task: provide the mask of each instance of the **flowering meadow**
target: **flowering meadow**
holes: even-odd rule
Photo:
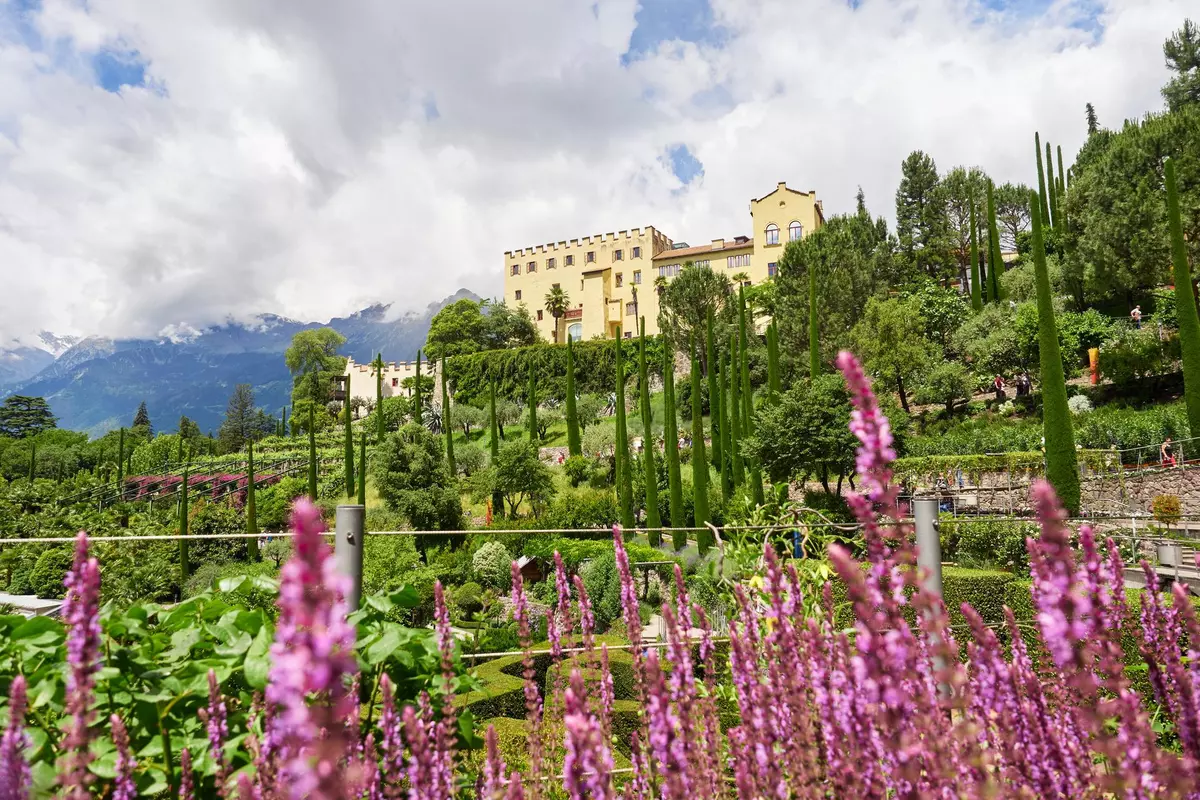
[[[316,508],[301,501],[294,510],[295,552],[281,573],[278,616],[263,689],[246,708],[236,708],[232,679],[209,672],[199,719],[205,734],[174,754],[163,744],[132,749],[123,704],[97,694],[97,677],[114,666],[101,646],[98,566],[80,533],[64,611],[68,628],[61,738],[51,750],[58,790],[64,797],[206,796],[252,798],[652,798],[1110,798],[1200,797],[1200,660],[1180,642],[1200,643],[1200,626],[1182,590],[1143,600],[1140,656],[1148,665],[1153,698],[1136,694],[1126,677],[1118,627],[1126,611],[1121,558],[1113,542],[1097,542],[1087,526],[1074,533],[1048,484],[1033,489],[1042,532],[1028,543],[1038,635],[1025,637],[1010,611],[1006,630],[992,630],[966,605],[969,635],[957,638],[939,598],[921,590],[910,533],[899,521],[890,428],[857,361],[845,352],[837,360],[853,397],[859,491],[849,502],[863,529],[867,558],[861,565],[835,544],[828,554],[855,610],[853,630],[836,628],[830,587],[816,605],[805,603],[797,570],[766,547],[761,587],[740,589],[727,651],[716,641],[701,606],[690,604],[677,568],[676,595],[664,603],[665,648],[639,642],[638,597],[619,528],[613,534],[639,714],[628,748],[616,740],[609,645],[596,643],[594,616],[584,585],[556,563],[557,602],[547,621],[552,657],[559,667],[545,690],[534,679],[530,608],[517,564],[513,565],[512,603],[524,651],[527,746],[520,765],[505,763],[494,727],[484,732],[481,753],[455,713],[455,690],[460,684],[447,606],[436,588],[436,677],[408,703],[386,672],[364,670],[364,645],[347,615],[344,579],[336,574]],[[18,800],[34,793],[33,728],[49,698],[28,695],[21,668],[7,676],[7,722],[0,744],[0,800]],[[1176,736],[1169,743],[1149,706],[1163,710]],[[722,699],[736,703],[736,722],[723,725]]]

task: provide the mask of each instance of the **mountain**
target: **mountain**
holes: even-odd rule
[[[290,399],[292,380],[284,363],[284,353],[296,332],[325,326],[264,313],[247,324],[231,322],[199,330],[179,330],[157,339],[108,339],[96,336],[74,341],[54,339],[63,349],[54,357],[48,346],[0,350],[0,395],[19,394],[46,397],[61,427],[85,431],[94,436],[131,423],[139,403],[145,401],[157,429],[174,429],[181,414],[190,417],[205,431],[215,431],[223,420],[228,400],[238,382],[252,384],[258,406],[275,416]],[[381,352],[386,360],[410,360],[424,343],[432,317],[443,307],[462,298],[479,299],[468,290],[462,290],[420,312],[411,312],[392,319],[389,305],[377,305],[327,323],[348,339],[340,352],[364,363]]]
[[[54,363],[55,359],[78,342],[77,337],[65,336],[57,336],[48,332],[42,332],[37,338],[29,342],[18,340],[11,343],[8,347],[0,348],[0,391],[34,377],[45,368]]]

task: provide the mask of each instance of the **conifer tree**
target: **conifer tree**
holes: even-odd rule
[[[646,524],[648,540],[652,547],[661,544],[661,530],[654,530],[662,527],[661,517],[658,507],[658,477],[655,463],[649,387],[645,345],[645,320],[641,317],[639,333],[639,382],[640,414],[642,419],[643,439],[642,459],[644,474],[644,493],[646,509]]]
[[[366,492],[367,470],[366,445],[366,430],[360,431],[359,455],[359,471],[357,485],[357,504],[366,507]]]
[[[1057,229],[1060,224],[1057,205],[1057,183],[1054,170],[1051,145],[1048,141],[1045,145],[1046,177],[1049,202],[1050,224],[1051,229]]]
[[[494,379],[489,385],[490,431],[490,449],[491,463],[496,465],[499,455],[500,427],[498,421],[496,409],[496,387]],[[492,494],[492,506],[494,514],[502,514],[504,509],[502,492],[494,490]]]
[[[708,503],[708,463],[705,457],[704,432],[701,413],[700,385],[700,373],[694,340],[688,343],[691,357],[691,396],[693,449],[691,461],[692,471],[694,526],[702,529],[710,519]],[[700,554],[704,555],[712,544],[710,531],[706,529],[697,532],[697,543]],[[673,544],[678,552],[686,543],[686,534],[681,531],[673,537]],[[710,370],[715,366],[710,361]]]
[[[450,404],[448,392],[445,354],[441,358],[441,387],[442,421],[446,442],[446,451],[447,467],[452,480],[456,478],[457,472],[454,450],[453,433],[453,427],[450,414]]]
[[[816,269],[815,264],[810,264],[808,271],[809,303],[809,338],[810,378],[814,379],[820,374],[819,327],[817,301],[818,291]]]
[[[744,461],[740,452],[740,443],[742,439],[742,407],[740,377],[740,365],[741,359],[737,336],[730,336],[730,345],[729,350],[731,354],[729,371],[730,391],[729,417],[731,434],[730,443],[732,458],[732,482],[735,487],[743,485],[745,481]]]
[[[153,437],[153,427],[149,417],[146,402],[142,401],[137,410],[132,426],[135,427],[144,426],[149,434]]]
[[[568,452],[569,456],[578,456],[582,455],[581,439],[578,421],[576,398],[573,351],[572,339],[568,335],[567,340],[566,392],[565,409],[567,432]]]
[[[248,439],[247,444],[247,483],[245,508],[247,541],[247,556],[251,562],[256,562],[260,559],[258,536],[259,532],[257,520],[256,501],[256,481],[254,461],[253,439]]]
[[[382,353],[378,353],[375,361],[376,381],[376,413],[377,443],[381,443],[385,435],[385,422],[383,396],[383,368]]]
[[[347,498],[353,498],[355,494],[354,447],[352,434],[351,403],[350,405],[351,391],[350,385],[351,377],[348,373],[346,377],[345,394],[346,399],[343,405],[344,425],[344,447],[345,489]]]
[[[778,402],[779,396],[782,392],[779,356],[779,342],[777,322],[773,319],[767,330],[768,360],[768,401],[773,404]]]
[[[999,237],[993,188],[993,183],[988,181],[987,195],[989,222],[989,262],[988,267],[989,295],[991,302],[998,302],[1004,298],[1004,292],[1001,280],[1004,269]]]
[[[974,201],[970,206],[970,219],[971,235],[970,248],[971,270],[971,302],[973,310],[977,312],[981,311],[983,306],[980,270],[978,232]]]
[[[537,404],[536,393],[535,372],[533,361],[530,360],[528,375],[527,400],[528,410],[528,422],[530,442],[536,447],[539,443],[537,428]]]
[[[415,368],[415,379],[413,397],[414,402],[412,415],[415,423],[419,425],[423,425],[422,395],[421,392],[421,350],[418,349]]]
[[[1031,191],[1032,238],[1039,324],[1039,350],[1042,381],[1043,419],[1047,479],[1054,487],[1061,501],[1071,514],[1078,514],[1080,507],[1080,483],[1071,416],[1067,403],[1066,386],[1047,270],[1040,198]]]
[[[739,326],[741,363],[740,380],[743,402],[743,411],[742,430],[747,438],[754,435],[753,419],[753,391],[749,376],[749,345],[747,313],[743,287],[739,287]],[[763,490],[761,474],[755,459],[747,458],[747,470],[753,496],[757,504],[762,505],[765,501]]]
[[[36,444],[31,441],[30,444],[30,458],[28,468],[28,479],[31,484],[36,480]]]
[[[706,312],[706,338],[705,363],[707,370],[707,382],[709,391],[710,421],[712,452],[711,456],[713,467],[720,473],[723,469],[722,431],[724,427],[721,414],[722,397],[719,379],[718,354],[715,347],[712,308]]]
[[[723,503],[727,504],[732,496],[733,486],[732,473],[733,441],[731,423],[729,415],[730,398],[729,365],[730,354],[726,352],[718,357],[718,369],[721,443],[723,458],[719,468]]]
[[[1057,152],[1057,157],[1059,180],[1059,194],[1060,206],[1062,201],[1062,196],[1068,187],[1068,175],[1063,166],[1062,149],[1061,145],[1056,146]]]
[[[315,430],[313,406],[310,402],[308,409],[308,441],[309,447],[308,470],[308,491],[310,499],[315,503],[317,499],[317,475],[318,477],[315,437]]]
[[[664,334],[663,339],[664,360],[663,365],[664,399],[664,453],[668,474],[670,525],[673,529],[685,526],[686,515],[683,506],[683,502],[679,453],[679,435],[677,419],[675,384],[675,354],[673,346]],[[673,542],[677,538],[673,534]]]
[[[179,544],[179,556],[181,580],[181,585],[185,584],[190,574],[189,551],[189,541],[185,538],[188,534],[189,521],[188,500],[189,465],[185,463],[180,493],[178,526],[180,535]]]
[[[615,343],[616,351],[616,439],[615,448],[616,474],[621,526],[628,532],[624,536],[631,537],[635,522],[633,512],[632,484],[629,453],[625,403],[625,379],[620,327],[617,327]]]
[[[1184,393],[1190,429],[1195,437],[1200,430],[1200,315],[1197,310],[1182,227],[1182,219],[1174,158],[1167,158],[1164,165],[1167,196],[1168,219],[1171,241],[1174,281],[1184,383]]]
[[[1035,151],[1037,166],[1040,206],[1042,216],[1041,219],[1043,225],[1049,227],[1051,223],[1049,215],[1049,207],[1044,168],[1042,158],[1042,153],[1040,139],[1040,133],[1035,132]]]
[[[119,497],[123,497],[124,491],[125,460],[124,443],[124,429],[120,427],[118,438],[117,478],[117,488]]]

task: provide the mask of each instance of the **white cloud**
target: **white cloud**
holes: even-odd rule
[[[849,209],[860,183],[874,212],[890,215],[901,160],[912,148],[930,151],[943,169],[959,163],[980,164],[1000,180],[1030,180],[1034,128],[1072,154],[1084,138],[1083,103],[1093,102],[1107,125],[1161,106],[1162,41],[1186,16],[1185,0],[1056,1],[1040,16],[1005,15],[962,0],[864,0],[856,11],[843,0],[712,0],[714,17],[725,30],[719,45],[670,42],[626,67],[620,62],[635,27],[635,0],[452,0],[440,3],[328,3],[264,2],[148,3],[119,0],[45,0],[29,21],[43,43],[33,50],[15,30],[16,9],[0,0],[0,339],[42,330],[144,336],[272,310],[297,318],[327,318],[378,301],[418,308],[464,285],[487,295],[501,287],[501,253],[513,247],[648,224],[691,241],[748,231],[748,201],[785,180],[794,188],[818,190],[829,214]],[[106,92],[93,81],[89,57],[105,47],[138,51],[150,86]],[[680,141],[703,163],[705,176],[682,188],[664,154]],[[1101,34],[1095,37],[1084,20],[1098,8]]]

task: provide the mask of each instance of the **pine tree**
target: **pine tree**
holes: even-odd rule
[[[366,457],[366,430],[360,431],[359,455],[359,472],[357,484],[357,504],[366,507],[367,458]]]
[[[693,494],[694,526],[702,529],[710,519],[708,503],[708,464],[705,456],[704,433],[701,414],[700,375],[694,340],[688,344],[691,357],[691,396],[693,449],[691,457]],[[697,532],[697,542],[700,555],[705,554],[712,545],[711,532],[706,528]],[[686,542],[686,535],[672,537],[676,550],[680,550]]]
[[[315,438],[315,426],[313,406],[310,402],[308,409],[308,442],[309,446],[308,463],[308,490],[309,498],[315,503],[317,499],[317,478],[318,474]]]
[[[344,425],[344,447],[345,487],[347,499],[355,496],[354,444],[352,435],[351,404],[350,406],[351,390],[350,385],[351,377],[347,374],[345,388],[345,401],[343,405]]]
[[[188,534],[189,526],[188,497],[189,469],[185,463],[180,493],[179,510],[179,519],[178,524],[180,537],[179,542],[179,558],[181,579],[179,584],[185,584],[190,574],[189,549],[189,541],[185,538]]]
[[[971,240],[970,245],[971,273],[971,302],[973,310],[977,312],[982,311],[983,303],[980,270],[978,232],[974,201],[971,202],[970,209]]]
[[[1098,117],[1093,104],[1089,102],[1086,105],[1086,114],[1087,132],[1089,136],[1098,132],[1099,128]]]
[[[567,340],[566,373],[566,393],[565,408],[568,448],[568,454],[573,457],[582,455],[581,437],[578,422],[576,399],[573,350],[572,339],[568,335]]]
[[[730,444],[732,459],[732,480],[735,487],[743,486],[745,479],[744,463],[740,450],[740,443],[742,439],[742,406],[740,380],[740,367],[741,359],[736,335],[730,337],[729,353],[731,353],[729,374],[730,388],[730,400],[728,412],[731,433]]]
[[[496,387],[494,379],[489,385],[490,429],[490,449],[491,463],[496,465],[499,455],[499,433],[500,429],[496,411]],[[492,507],[495,514],[502,514],[504,509],[503,500],[503,494],[498,490],[494,490],[492,494]]]
[[[1057,201],[1057,186],[1052,155],[1052,149],[1050,143],[1046,141],[1045,148],[1046,177],[1049,205],[1050,227],[1054,229],[1058,228],[1060,224],[1060,220],[1058,216]]]
[[[1182,219],[1174,158],[1167,158],[1164,165],[1167,196],[1167,206],[1173,262],[1176,303],[1184,380],[1184,392],[1190,431],[1200,431],[1200,316],[1197,309],[1182,227]]]
[[[537,426],[537,405],[535,375],[534,365],[531,358],[528,373],[527,403],[528,405],[528,422],[530,442],[537,446],[539,442]]]
[[[132,424],[133,427],[144,426],[148,433],[153,436],[153,427],[149,417],[146,402],[142,401],[139,406]]]
[[[450,403],[448,393],[446,365],[445,354],[441,358],[441,379],[442,423],[445,434],[447,467],[452,480],[457,476],[457,471],[454,451],[453,430],[450,413]]]
[[[385,418],[383,398],[383,368],[382,353],[378,353],[374,363],[376,374],[376,413],[377,443],[381,443],[385,435]]]
[[[415,423],[419,425],[423,425],[423,416],[421,390],[421,350],[418,350],[415,368],[415,377],[413,397],[414,402],[412,415]]]
[[[616,441],[615,445],[616,463],[616,474],[621,525],[627,532],[625,537],[631,537],[634,524],[631,471],[629,461],[628,435],[626,420],[625,397],[625,379],[620,327],[617,327],[615,343],[616,350]]]
[[[1048,200],[1040,139],[1040,133],[1035,132],[1035,151],[1037,166],[1040,205],[1042,217],[1041,220],[1043,225],[1047,227],[1051,225]]]
[[[990,180],[988,184],[987,195],[989,222],[989,263],[988,267],[989,293],[992,302],[998,302],[1004,298],[1004,292],[1001,280],[1004,269],[999,237],[993,189],[993,185]]]
[[[663,366],[664,398],[664,451],[668,474],[670,523],[671,528],[682,528],[685,524],[686,515],[683,506],[683,502],[679,453],[679,433],[678,429],[675,388],[675,354],[673,346],[664,335],[663,340],[664,359]],[[673,534],[673,542],[679,550],[678,539],[680,534]],[[686,542],[686,534],[682,536]]]
[[[1055,489],[1060,500],[1071,514],[1078,514],[1080,506],[1080,489],[1078,465],[1070,411],[1067,404],[1066,386],[1047,270],[1040,198],[1031,192],[1032,237],[1039,323],[1039,344],[1042,385],[1044,437],[1045,443],[1046,477]]]
[[[809,301],[809,340],[810,378],[814,379],[820,374],[819,325],[817,310],[817,299],[818,295],[816,269],[815,264],[809,266],[808,275]]]
[[[705,365],[707,369],[707,381],[709,392],[710,418],[710,426],[712,445],[712,465],[720,474],[722,470],[723,454],[721,433],[723,426],[720,409],[722,400],[718,375],[719,371],[717,359],[718,355],[715,345],[712,311],[710,307],[706,314],[706,336]]]
[[[652,547],[661,544],[661,530],[654,530],[662,527],[661,517],[658,507],[658,479],[654,455],[654,447],[645,345],[645,320],[641,317],[639,335],[639,380],[640,414],[642,419],[643,443],[644,492],[646,508],[646,524],[648,540]]]
[[[253,439],[247,442],[247,481],[245,511],[246,515],[247,550],[247,556],[251,562],[257,562],[260,558],[258,536],[259,532],[257,520],[256,501],[256,481],[254,461]]]

